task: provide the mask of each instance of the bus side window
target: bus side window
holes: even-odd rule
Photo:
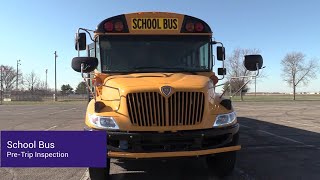
[[[98,59],[98,63],[97,70],[101,72],[101,62],[100,64],[101,61],[100,56],[100,52],[98,43],[97,42],[96,49],[93,47],[93,49],[90,49],[90,57],[96,57]]]
[[[197,57],[197,53],[198,52],[194,51],[192,53],[192,67],[198,67],[199,65],[198,61],[199,61]]]
[[[90,49],[90,57],[95,57],[95,49],[93,48],[94,49]]]
[[[189,55],[187,57],[187,65],[190,66],[192,65],[192,57],[193,56]]]
[[[207,67],[208,65],[208,60],[207,62],[208,56],[208,44],[206,44],[204,45],[199,48],[199,53],[200,51],[199,55],[200,67]]]

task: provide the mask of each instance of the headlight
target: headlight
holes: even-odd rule
[[[213,127],[218,127],[228,125],[233,123],[236,119],[236,113],[234,112],[230,112],[232,113],[224,114],[217,115],[215,123],[214,123]]]
[[[119,128],[113,117],[110,117],[98,116],[94,114],[88,114],[88,119],[90,123],[91,124],[97,128],[107,129],[111,129],[115,130],[119,129]]]

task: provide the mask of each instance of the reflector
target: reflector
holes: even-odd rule
[[[103,82],[102,81],[99,77],[95,77],[92,81],[93,85],[98,86],[102,86]]]

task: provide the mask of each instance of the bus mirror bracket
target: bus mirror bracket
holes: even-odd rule
[[[223,71],[225,71],[225,48],[224,49],[223,43],[216,41],[212,41],[211,43],[212,45],[216,44],[220,44],[220,46],[217,46],[217,60],[222,61],[222,68],[220,68],[217,70],[219,71],[219,69],[224,69]],[[226,74],[222,73],[221,76],[222,74],[222,78],[219,78],[219,80],[223,80]],[[219,72],[218,72],[218,75],[220,75]]]
[[[85,69],[85,64],[83,63],[81,63],[81,75],[85,83],[87,88],[88,88],[89,92],[92,96],[93,97],[95,102],[96,102],[96,95],[92,90],[90,87],[89,82],[88,84],[88,80],[90,80],[90,76],[89,78],[85,77],[84,73],[86,68]]]
[[[244,88],[251,80],[251,79],[255,79],[259,76],[260,72],[260,69],[263,69],[267,66],[263,66],[262,68],[263,63],[263,59],[261,55],[246,55],[244,61],[244,65],[248,71],[256,71],[256,73],[254,75],[242,76],[235,77],[231,77],[229,81],[223,84],[217,85],[219,86],[223,85],[227,83],[228,83],[228,85],[227,87],[223,92],[220,97],[221,98],[230,87],[231,89],[231,81],[232,79],[249,78],[234,94],[230,95],[230,99],[231,98],[234,96]]]
[[[94,57],[75,57],[72,59],[72,63],[71,65],[74,70],[81,73],[81,75],[90,93],[95,100],[95,94],[90,87],[88,80],[91,78],[87,76],[85,76],[85,73],[89,73],[96,69],[96,68],[98,65],[98,59]]]
[[[78,52],[78,57],[80,57],[80,51],[85,50],[87,48],[86,41],[86,33],[88,33],[90,37],[90,38],[94,43],[95,41],[92,37],[91,33],[89,32],[93,32],[95,31],[83,28],[79,28],[77,31],[75,39],[75,48]],[[84,32],[79,32],[81,31],[86,31]]]

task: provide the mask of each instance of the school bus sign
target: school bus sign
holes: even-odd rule
[[[95,34],[104,34],[104,33],[117,35],[126,33],[129,35],[133,34],[148,35],[177,35],[181,33],[192,35],[208,35],[208,37],[212,36],[212,31],[208,24],[200,19],[186,15],[171,13],[142,12],[144,13],[133,13],[120,15],[109,18],[103,21],[99,24]]]
[[[178,25],[179,21],[178,18],[132,18],[131,21],[131,29],[134,30],[178,30]]]
[[[170,13],[159,13],[147,12],[144,12],[140,13],[134,13],[126,14],[124,15],[128,25],[128,29],[130,33],[137,34],[175,34],[180,33],[180,32],[185,16],[180,14]]]

